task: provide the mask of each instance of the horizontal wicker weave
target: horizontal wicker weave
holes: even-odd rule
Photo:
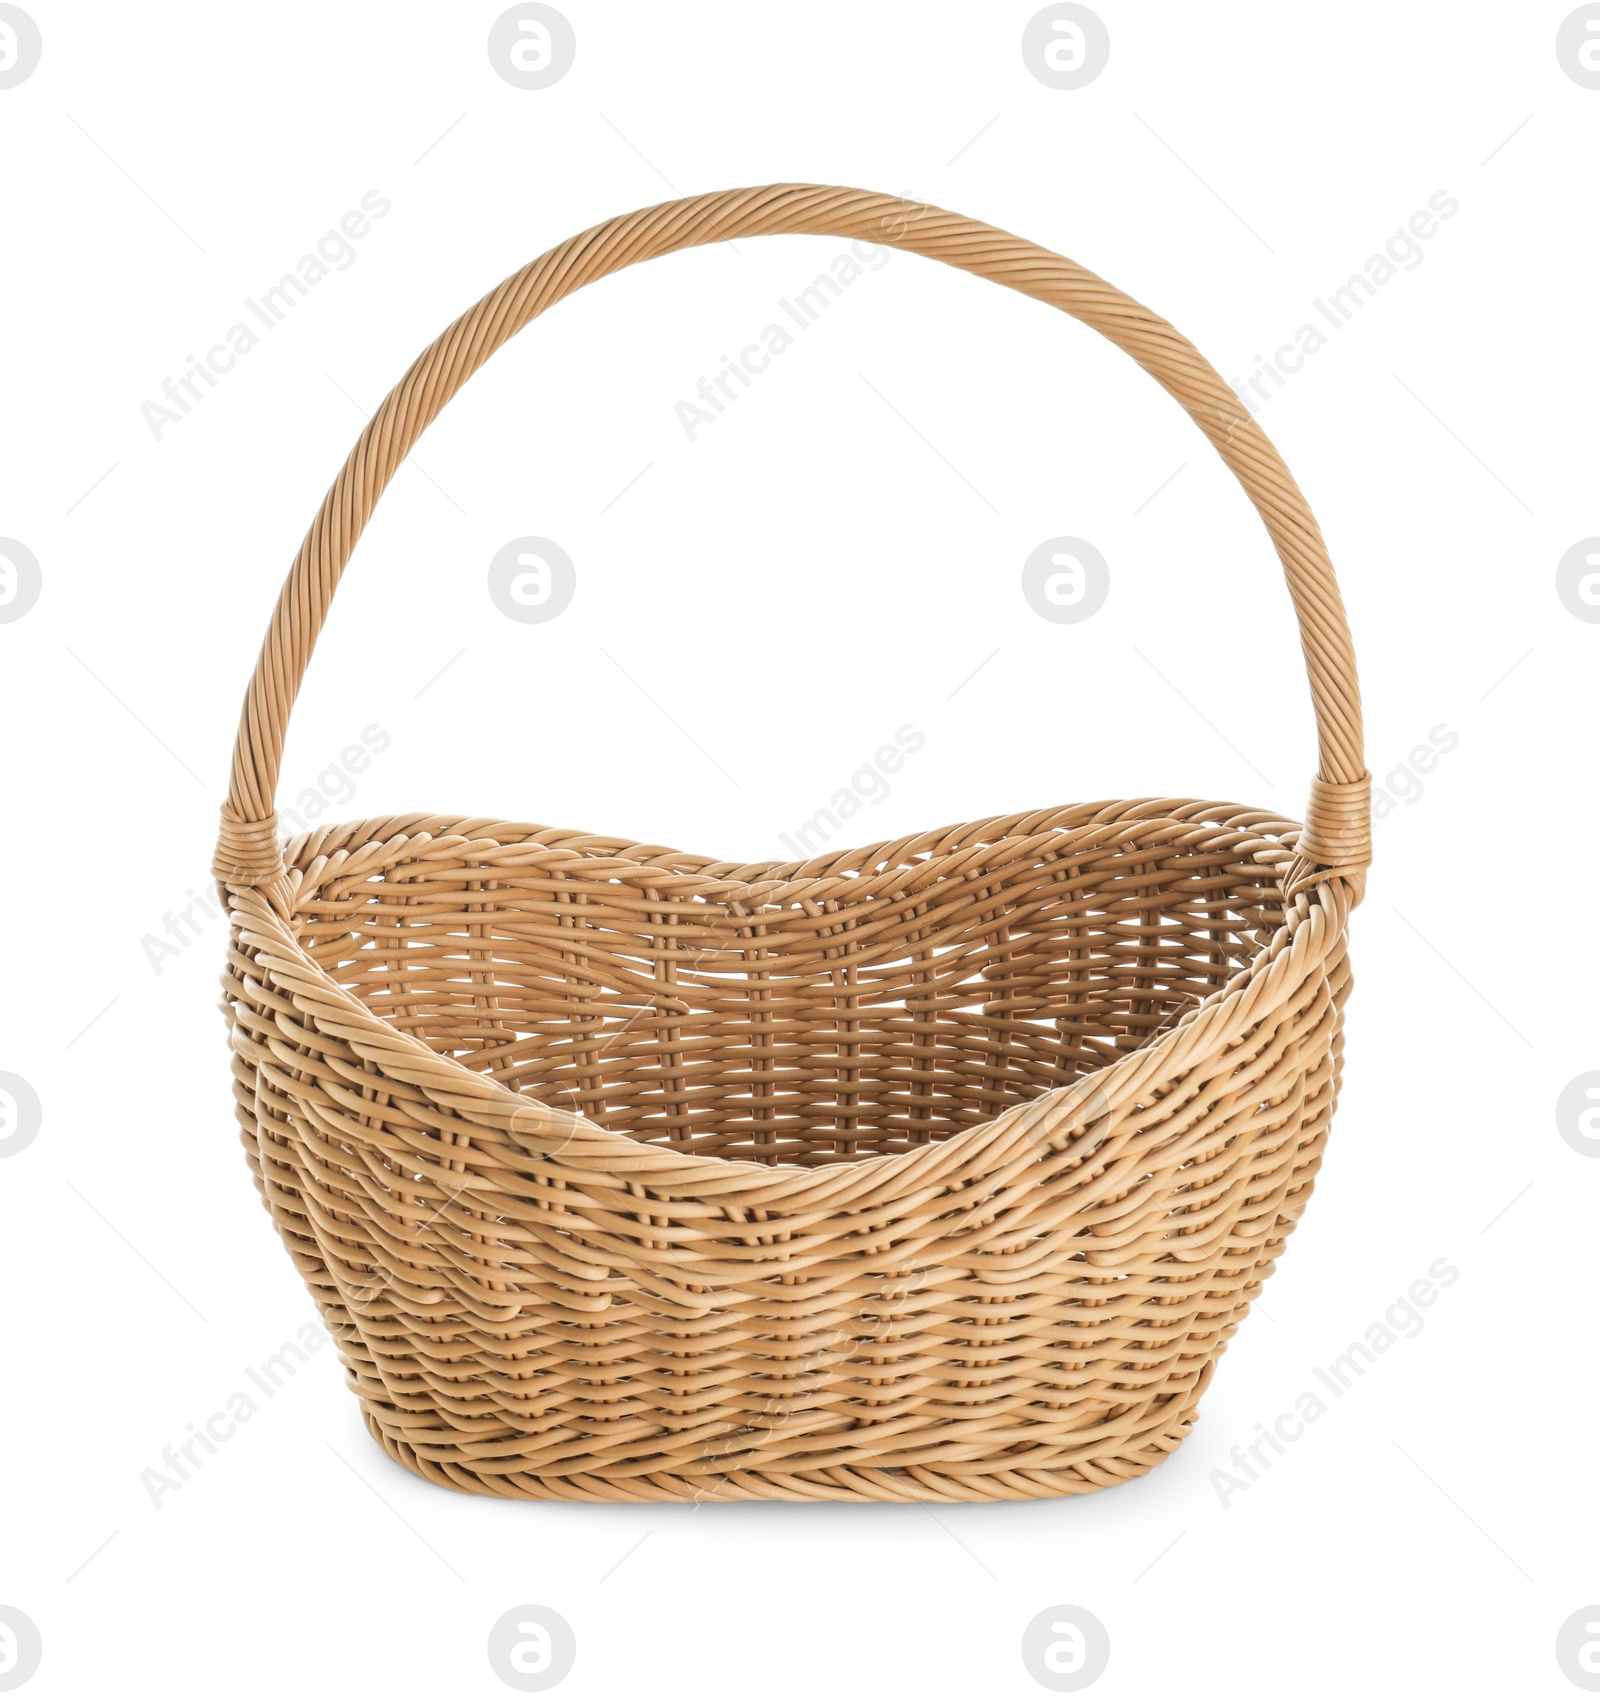
[[[1165,322],[1066,258],[940,209],[855,190],[790,185],[706,195],[616,218],[556,248],[491,292],[420,357],[365,430],[319,512],[280,597],[245,704],[215,869],[233,916],[226,992],[242,1138],[267,1206],[337,1340],[372,1435],[422,1477],[480,1494],[601,1501],[746,1498],[952,1501],[1081,1493],[1142,1474],[1182,1441],[1215,1365],[1308,1201],[1338,1091],[1348,923],[1370,853],[1355,664],[1337,586],[1315,522],[1278,455],[1215,371]],[[1125,349],[1182,403],[1242,482],[1276,544],[1301,625],[1322,755],[1305,826],[1230,805],[1165,799],[1093,804],[1001,817],[796,863],[733,864],[622,841],[488,819],[414,814],[331,826],[282,846],[273,804],[288,716],[337,583],[380,494],[428,423],[493,351],[567,293],[632,263],[695,245],[767,233],[823,233],[895,245],[966,269],[1070,312]]]

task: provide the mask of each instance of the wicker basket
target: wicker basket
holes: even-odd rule
[[[973,1500],[1082,1493],[1144,1473],[1182,1441],[1210,1375],[1308,1200],[1339,1087],[1347,922],[1369,863],[1368,791],[1353,654],[1336,582],[1315,522],[1275,450],[1211,366],[1165,322],[1069,260],[960,215],[858,190],[787,185],[698,196],[611,220],[557,247],[488,294],[419,358],[367,427],[323,503],[280,596],[246,700],[215,866],[233,918],[226,996],[242,1139],[267,1206],[334,1334],[371,1431],[394,1458],[429,1480],[482,1494],[565,1499]],[[697,245],[766,233],[819,233],[890,244],[985,276],[1080,318],[1124,349],[1180,401],[1241,481],[1278,548],[1299,619],[1321,743],[1306,827],[1237,806],[1160,799],[1085,805],[1000,817],[800,862],[737,865],[619,840],[493,820],[416,813],[326,827],[281,846],[273,803],[288,716],[335,588],[379,496],[426,426],[493,351],[572,290],[636,262]]]

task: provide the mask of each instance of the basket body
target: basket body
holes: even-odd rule
[[[1338,1089],[1349,889],[1337,880],[1284,894],[1298,825],[1212,803],[1143,801],[996,819],[799,864],[734,866],[627,843],[489,821],[415,815],[328,828],[290,845],[284,893],[230,890],[234,943],[226,990],[242,1137],[264,1199],[335,1336],[370,1429],[393,1457],[429,1479],[481,1494],[591,1500],[725,1499],[973,1500],[1082,1493],[1141,1474],[1177,1447],[1219,1357],[1307,1203]]]

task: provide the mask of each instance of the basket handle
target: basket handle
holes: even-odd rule
[[[713,193],[666,203],[609,220],[559,245],[501,283],[454,323],[416,360],[367,425],[322,503],[279,595],[244,704],[213,871],[220,883],[288,896],[274,800],[287,725],[305,670],[347,562],[381,494],[422,433],[459,389],[499,347],[566,294],[632,264],[691,247],[754,235],[797,233],[843,236],[920,253],[1041,300],[1084,322],[1128,353],[1184,407],[1237,478],[1260,515],[1279,554],[1296,611],[1317,723],[1320,759],[1289,888],[1340,877],[1359,899],[1370,854],[1370,779],[1364,767],[1361,709],[1353,649],[1336,577],[1315,520],[1286,466],[1243,404],[1200,353],[1167,322],[1081,266],[1022,238],[954,213],[895,196],[817,185],[778,185]]]

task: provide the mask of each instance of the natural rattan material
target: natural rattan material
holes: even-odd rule
[[[855,190],[785,186],[698,197],[613,220],[534,261],[451,327],[386,400],[328,494],[281,596],[245,706],[217,863],[234,921],[227,994],[242,1137],[268,1207],[335,1335],[374,1436],[420,1475],[478,1493],[592,1500],[724,1498],[964,1500],[1080,1493],[1137,1475],[1169,1454],[1195,1419],[1198,1396],[1307,1201],[1338,1091],[1348,920],[1369,854],[1359,704],[1348,632],[1330,564],[1302,496],[1259,429],[1196,351],[1161,320],[1066,259],[957,215]],[[413,814],[329,827],[280,848],[272,802],[289,711],[339,577],[382,489],[428,422],[495,347],[573,288],[641,259],[726,237],[801,231],[861,236],[941,258],[1062,307],[1121,344],[1185,404],[1248,490],[1276,543],[1300,620],[1322,750],[1307,826],[1211,802],[1144,800],[1015,815],[791,864],[732,865],[622,841],[490,820]]]

